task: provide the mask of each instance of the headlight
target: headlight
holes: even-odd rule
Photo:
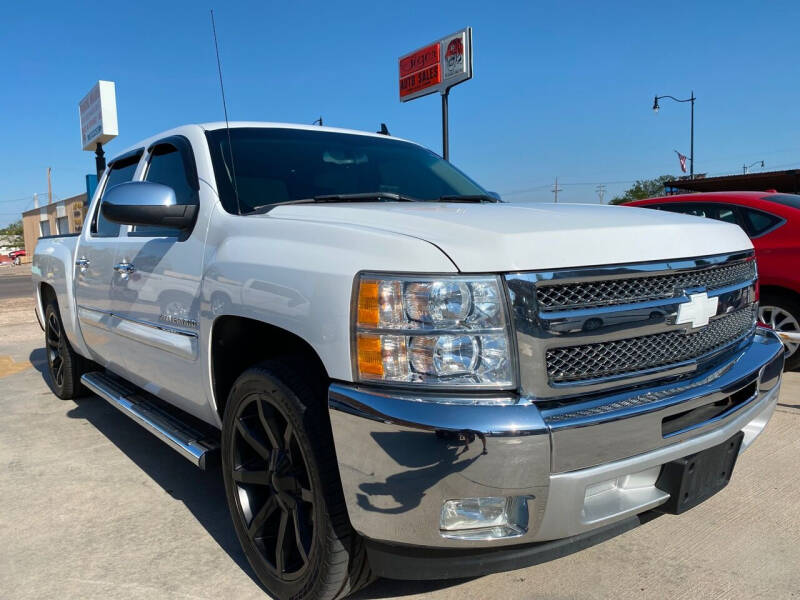
[[[357,304],[354,312],[355,328],[355,372],[359,380],[450,386],[469,386],[491,388],[509,388],[514,386],[514,376],[505,300],[499,278],[494,276],[480,277],[407,277],[365,274],[357,281]]]

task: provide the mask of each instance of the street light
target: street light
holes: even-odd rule
[[[757,164],[760,164],[761,169],[762,167],[763,169],[765,165],[765,161],[761,160],[760,161],[756,161],[749,165],[743,165],[743,174],[747,174],[748,170]]]
[[[653,111],[658,114],[659,108],[659,100],[665,98],[671,99],[671,100],[682,103],[687,102],[691,103],[690,139],[690,179],[693,179],[694,169],[694,156],[693,152],[694,130],[694,104],[696,99],[692,90],[690,98],[682,100],[669,95],[655,96],[654,98]]]

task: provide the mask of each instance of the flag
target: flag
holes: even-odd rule
[[[683,173],[687,173],[686,164],[687,157],[676,150],[675,151],[679,159],[681,169]]]

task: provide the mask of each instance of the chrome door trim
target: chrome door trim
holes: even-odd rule
[[[127,338],[171,353],[189,360],[195,360],[198,355],[198,334],[166,325],[134,319],[110,312],[78,305],[78,316],[81,323],[103,329],[110,332]]]

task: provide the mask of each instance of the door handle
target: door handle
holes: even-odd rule
[[[135,271],[135,267],[132,263],[122,262],[113,266],[114,270],[120,273],[124,276],[132,273]]]
[[[86,271],[90,264],[90,260],[86,259],[85,255],[80,257],[80,258],[75,261],[75,265],[80,268],[79,269],[81,273]]]

